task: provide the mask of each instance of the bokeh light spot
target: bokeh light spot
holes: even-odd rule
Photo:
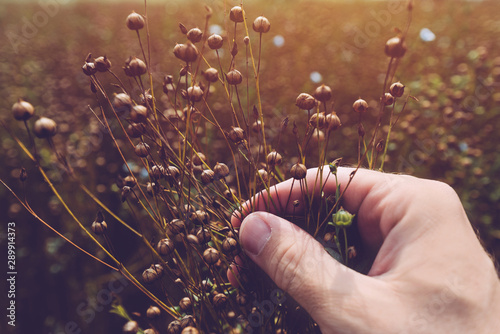
[[[436,36],[430,29],[426,28],[422,28],[420,32],[420,38],[425,42],[430,42],[435,40],[436,38]]]
[[[315,83],[318,83],[322,81],[322,76],[319,72],[315,71],[310,74],[310,80]]]
[[[277,35],[273,38],[273,42],[276,47],[282,47],[284,45],[285,41],[284,37],[280,35]]]

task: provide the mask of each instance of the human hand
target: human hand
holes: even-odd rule
[[[359,169],[343,196],[343,208],[357,215],[360,235],[365,246],[377,256],[368,274],[363,275],[348,268],[333,259],[313,237],[287,220],[266,212],[254,212],[245,217],[240,227],[240,241],[247,255],[268,274],[273,281],[304,307],[325,333],[497,333],[500,326],[500,282],[492,262],[476,237],[458,197],[452,188],[444,183],[401,175],[394,175]],[[286,206],[292,180],[288,180],[271,189],[271,197]],[[339,168],[337,174],[342,190],[348,182],[352,168]],[[335,194],[335,180],[330,177],[323,190],[327,194]],[[300,186],[295,181],[290,201],[302,198]],[[264,195],[255,200],[255,211],[265,210]],[[309,186],[315,182],[316,170],[309,170],[307,177]],[[237,226],[241,222],[234,216],[232,223]],[[236,281],[230,274],[229,280]],[[327,167],[323,173],[330,173]]]

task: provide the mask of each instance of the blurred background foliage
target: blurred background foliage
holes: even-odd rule
[[[489,251],[500,259],[500,163],[498,130],[500,111],[500,25],[498,1],[466,2],[415,0],[414,16],[407,40],[408,52],[401,62],[396,79],[402,81],[419,102],[409,102],[393,133],[384,170],[441,180],[453,186],[461,198],[468,215]],[[141,55],[134,33],[125,28],[124,19],[131,11],[144,12],[142,1],[116,4],[98,2],[42,1],[36,4],[0,3],[0,116],[14,133],[27,143],[27,136],[22,124],[11,118],[11,107],[19,96],[33,104],[37,115],[49,116],[58,122],[59,133],[54,139],[57,147],[64,152],[84,183],[117,213],[132,222],[134,218],[121,206],[116,180],[123,171],[117,153],[88,108],[98,107],[81,67],[88,53],[94,56],[106,55],[112,61],[115,73],[124,78],[121,68],[128,56]],[[334,107],[344,125],[336,136],[329,158],[343,157],[346,164],[355,163],[357,154],[357,121],[351,110],[353,101],[361,96],[375,106],[381,91],[388,59],[383,52],[385,41],[395,35],[394,26],[404,30],[406,11],[384,16],[392,2],[266,1],[259,0],[244,3],[249,19],[265,14],[271,22],[271,32],[264,37],[261,70],[261,91],[265,115],[279,123],[286,116],[298,121],[307,117],[294,106],[296,96],[302,92],[312,93],[321,82],[329,85],[334,93]],[[0,187],[1,243],[5,245],[6,221],[16,221],[18,279],[17,284],[18,332],[64,333],[72,323],[84,333],[115,333],[123,324],[123,319],[108,313],[110,306],[99,293],[109,288],[110,281],[118,288],[121,282],[108,269],[79,252],[25,212],[4,187]],[[179,21],[189,27],[204,27],[205,3],[213,9],[212,30],[225,30],[226,13],[237,1],[193,1],[153,3],[149,7],[153,75],[159,92],[164,75],[178,75],[181,65],[172,54],[173,45],[184,40],[178,28]],[[22,197],[25,193],[33,209],[49,224],[86,249],[101,255],[88,241],[66,213],[32,165],[3,128],[0,132],[0,176]],[[84,222],[90,225],[95,216],[96,208],[55,165],[47,164],[45,168],[66,200]],[[109,224],[113,243],[129,262],[142,254],[134,254],[134,239],[116,224]],[[130,312],[143,312],[149,303],[135,288],[126,284],[117,294]],[[29,176],[24,191],[18,176],[21,167],[26,167]],[[46,144],[39,142],[40,154],[50,160],[51,154]],[[214,157],[224,160],[224,149],[214,144]],[[374,125],[375,107],[365,123],[367,131]],[[284,155],[294,156],[294,148],[283,147]]]

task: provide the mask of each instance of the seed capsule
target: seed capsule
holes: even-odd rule
[[[353,108],[355,112],[362,113],[366,112],[368,108],[368,105],[366,101],[362,99],[357,99],[353,104]]]
[[[325,119],[326,124],[329,131],[333,131],[337,129],[342,125],[340,120],[336,113],[335,112],[331,112],[333,113],[328,114]]]
[[[134,13],[129,14],[127,18],[126,19],[126,23],[127,27],[131,30],[139,30],[143,28],[145,24],[145,21],[143,16],[137,13],[133,12]]]
[[[259,181],[266,182],[268,181],[268,172],[264,169],[259,169],[257,172],[257,178]]]
[[[302,93],[297,97],[296,102],[296,107],[297,105],[300,109],[307,110],[313,109],[316,104],[316,101],[314,97],[309,94],[305,93]]]
[[[202,89],[201,89],[199,85],[195,85],[190,87],[187,89],[187,97],[193,102],[198,102],[202,100],[204,93]]]
[[[183,317],[180,322],[181,328],[185,328],[189,326],[194,327],[196,326],[196,322],[195,318],[191,315],[187,315]]]
[[[405,86],[400,82],[395,82],[397,83],[393,83],[390,87],[390,91],[391,95],[397,98],[397,97],[401,97],[404,93],[404,90]]]
[[[245,133],[243,129],[238,127],[233,127],[228,133],[228,138],[234,143],[239,143],[245,139]]]
[[[316,128],[320,129],[324,128],[326,120],[324,112],[320,113],[316,113],[312,114],[309,120],[309,124],[314,128]]]
[[[141,105],[137,105],[132,108],[132,109],[130,113],[130,119],[135,123],[142,123],[146,121],[148,116],[148,110],[145,106]]]
[[[208,170],[208,169],[203,171],[200,177],[203,184],[208,184],[214,181],[215,174],[214,173],[212,170]]]
[[[113,101],[113,107],[117,110],[115,111],[120,112],[126,110],[130,110],[132,107],[132,101],[129,95],[125,93],[119,93],[114,96]]]
[[[159,308],[156,306],[151,306],[147,309],[146,313],[147,317],[151,319],[152,319],[156,318],[160,316],[161,312],[160,308]]]
[[[213,303],[216,308],[220,308],[224,306],[227,302],[228,300],[227,296],[223,293],[217,293],[213,298]]]
[[[164,167],[160,165],[153,165],[151,168],[150,174],[154,179],[158,179],[160,178],[164,175],[165,171]]]
[[[95,67],[94,63],[90,62],[87,62],[82,66],[82,70],[85,75],[89,76],[94,75],[97,71],[97,69]]]
[[[224,178],[229,175],[230,172],[228,167],[226,164],[222,163],[218,163],[214,166],[213,170],[217,179],[221,179]]]
[[[165,238],[159,241],[156,248],[158,253],[161,255],[167,255],[171,254],[174,250],[174,243],[171,239]]]
[[[184,221],[183,221],[179,219],[173,219],[168,225],[170,231],[174,234],[178,234],[186,231],[186,227]]]
[[[179,334],[181,330],[181,326],[180,321],[176,320],[170,322],[167,329],[167,333],[170,334]]]
[[[224,251],[225,252],[234,255],[239,251],[238,243],[236,239],[229,237],[227,237],[222,243],[222,248]]]
[[[187,39],[193,43],[197,43],[197,42],[201,41],[203,35],[202,31],[198,28],[192,28],[194,29],[190,29],[187,33]]]
[[[107,229],[107,225],[105,221],[104,222],[104,217],[101,211],[98,211],[95,220],[92,225],[92,231],[97,235],[101,235],[105,233]]]
[[[390,93],[385,93],[383,97],[383,99],[384,105],[388,106],[394,104],[395,99],[394,98]]]
[[[260,16],[256,18],[253,23],[253,30],[256,32],[261,33],[265,33],[269,32],[271,26],[269,21],[266,17],[262,16]]]
[[[192,326],[188,326],[186,327],[182,330],[181,334],[199,334],[199,332],[197,328]]]
[[[147,269],[143,272],[142,277],[145,283],[152,283],[163,275],[163,267],[159,264],[156,264],[152,265]]]
[[[282,157],[281,154],[280,154],[275,151],[273,151],[268,154],[266,159],[269,166],[272,166],[281,165],[282,161]]]
[[[208,243],[211,239],[211,235],[208,229],[202,228],[197,232],[196,236],[200,244],[204,244]]]
[[[123,331],[123,333],[130,334],[136,334],[139,330],[139,326],[137,322],[132,320],[131,320],[126,323],[125,324],[122,329]]]
[[[145,130],[145,125],[141,123],[132,123],[128,125],[127,130],[127,134],[132,138],[138,138],[144,134]]]
[[[293,165],[290,170],[291,177],[297,180],[300,180],[305,178],[307,174],[307,169],[305,165],[298,163],[297,163]]]
[[[39,138],[47,138],[51,137],[55,135],[57,131],[57,126],[56,122],[49,118],[45,117],[40,117],[35,123],[33,129],[34,134]]]
[[[95,59],[94,58],[94,63],[96,70],[100,72],[104,72],[108,71],[111,66],[111,62],[109,60],[106,56],[102,56]]]
[[[136,76],[140,76],[146,73],[147,71],[147,67],[144,61],[138,58],[134,57],[127,59],[124,69],[127,76],[135,77]]]
[[[149,155],[150,153],[150,149],[149,145],[143,142],[141,142],[135,146],[135,154],[140,157],[143,158]]]
[[[223,43],[223,39],[220,35],[216,34],[212,34],[207,40],[208,46],[213,50],[219,49],[222,47]]]
[[[234,70],[229,71],[226,75],[227,82],[231,85],[237,85],[241,83],[243,78],[241,73],[237,70],[233,69]]]
[[[172,181],[176,179],[180,176],[180,172],[178,168],[174,166],[168,166],[165,170],[165,175],[167,179]]]
[[[320,86],[316,88],[314,95],[315,98],[320,101],[324,103],[332,98],[332,91],[330,87],[323,84],[323,85]]]
[[[385,48],[385,52],[387,56],[395,58],[399,58],[403,57],[407,50],[407,47],[405,42],[399,37],[393,37],[386,42]]]
[[[182,311],[188,311],[192,306],[192,302],[190,298],[188,297],[183,297],[179,302],[179,306]]]
[[[28,176],[26,169],[23,167],[22,167],[19,174],[19,178],[21,182],[25,182],[27,180]]]
[[[197,58],[198,54],[198,50],[197,49],[193,44],[189,43],[187,44],[177,44],[174,48],[174,55],[178,58],[186,62],[194,62]]]
[[[216,263],[219,260],[220,256],[219,252],[214,248],[210,247],[209,246],[203,253],[203,258],[204,260],[207,264],[212,265]]]
[[[12,107],[12,111],[15,119],[17,120],[21,120],[25,121],[32,117],[34,113],[34,108],[30,103],[25,101],[20,98],[19,98],[17,103],[16,101]]]
[[[230,20],[237,23],[239,22],[243,22],[244,20],[244,13],[243,9],[239,6],[234,6],[230,11]]]
[[[217,69],[213,68],[209,68],[203,72],[203,75],[205,79],[209,82],[216,82],[219,80],[218,71]]]

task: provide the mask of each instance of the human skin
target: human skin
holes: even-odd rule
[[[325,333],[498,333],[500,326],[500,282],[492,261],[481,245],[454,190],[444,183],[402,175],[395,175],[359,169],[343,195],[342,204],[346,210],[357,215],[359,231],[364,245],[377,256],[367,275],[357,273],[333,259],[312,236],[287,220],[265,211],[266,194],[253,200],[253,212],[242,219],[235,215],[231,222],[236,226],[240,225],[240,242],[248,257],[263,269],[277,285],[304,307]],[[298,181],[288,180],[270,189],[271,197],[283,206],[303,197]],[[342,190],[346,186],[354,169],[340,167],[336,173]],[[325,167],[323,179],[327,179],[323,190],[326,195],[335,194],[335,180]],[[307,181],[309,185],[315,184],[317,169],[307,171]],[[237,282],[231,271],[227,276],[235,286]],[[314,190],[310,192],[319,193],[319,186]]]

